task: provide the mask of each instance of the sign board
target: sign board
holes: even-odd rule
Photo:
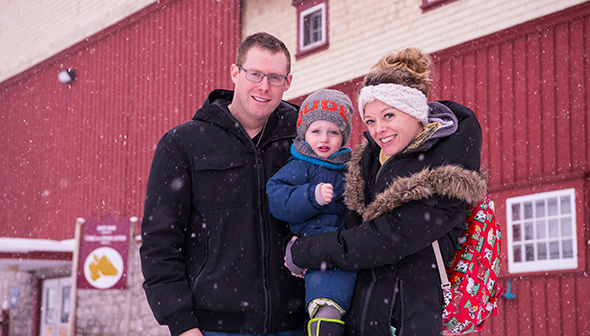
[[[80,254],[78,268],[78,288],[83,289],[126,289],[126,276],[129,247],[129,235],[130,223],[128,219],[124,218],[117,220],[112,214],[107,214],[99,219],[92,217],[84,222],[81,233],[80,242]]]

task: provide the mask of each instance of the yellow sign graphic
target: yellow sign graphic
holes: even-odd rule
[[[112,248],[108,247],[101,247],[92,251],[87,257],[84,264],[84,275],[89,284],[100,289],[107,289],[113,286],[118,282],[122,275],[124,265],[123,260],[119,252]]]

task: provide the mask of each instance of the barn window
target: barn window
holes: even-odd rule
[[[297,8],[298,16],[298,47],[296,57],[299,58],[328,48],[327,0],[322,1],[312,0],[297,0],[292,3]]]
[[[508,265],[509,273],[515,273],[569,269],[574,269],[578,268],[577,247],[575,197],[574,189],[568,189],[522,196],[507,199],[507,225]]]

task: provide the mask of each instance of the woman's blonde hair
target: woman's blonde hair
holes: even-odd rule
[[[384,56],[372,67],[370,72],[365,77],[364,82],[364,86],[376,85],[386,83],[398,84],[408,86],[419,90],[424,93],[427,98],[429,95],[431,82],[432,60],[428,54],[422,53],[418,48],[408,47],[397,53],[388,54]]]

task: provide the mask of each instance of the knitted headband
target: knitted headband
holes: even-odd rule
[[[419,90],[407,86],[387,83],[372,86],[366,86],[362,88],[358,100],[359,112],[362,120],[364,120],[364,106],[368,103],[378,100],[418,119],[423,124],[427,124],[428,120],[428,108],[426,96]]]

